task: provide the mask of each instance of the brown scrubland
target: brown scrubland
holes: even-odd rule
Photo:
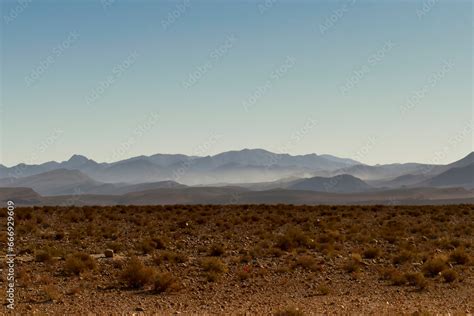
[[[391,314],[425,315],[444,313],[465,314],[474,313],[474,205],[424,206],[380,206],[204,205],[173,205],[169,206],[125,206],[43,207],[17,208],[15,212],[16,254],[16,312],[23,314],[164,314],[302,315],[325,314]],[[6,283],[5,257],[2,253],[2,289]],[[7,234],[2,230],[0,241],[2,251],[6,249]],[[5,301],[5,291],[1,291],[0,297]],[[4,223],[6,214],[4,209],[1,213]]]

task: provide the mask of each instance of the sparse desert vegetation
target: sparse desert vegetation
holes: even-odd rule
[[[20,208],[16,209],[17,253],[17,313],[75,314],[85,312],[106,313],[161,312],[166,315],[175,312],[209,314],[246,314],[307,315],[318,313],[449,313],[466,313],[474,311],[474,205],[428,206],[313,206],[269,205],[212,206],[208,205],[174,205],[176,206],[46,207]],[[1,247],[5,249],[6,235],[4,231],[0,235]],[[1,282],[5,282],[5,271]]]

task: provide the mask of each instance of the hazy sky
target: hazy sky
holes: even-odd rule
[[[173,153],[204,155],[241,148],[264,148],[276,152],[329,154],[356,159],[370,164],[408,161],[442,163],[457,160],[473,150],[472,54],[473,50],[472,1],[291,1],[273,0],[251,1],[131,1],[127,0],[63,1],[2,1],[1,47],[2,113],[0,163],[10,166],[19,162],[36,163],[52,160],[65,160],[77,152],[99,161],[111,161],[142,154]]]

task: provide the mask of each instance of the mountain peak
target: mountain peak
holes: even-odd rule
[[[323,192],[334,193],[354,193],[367,191],[372,188],[365,182],[358,178],[351,175],[346,174],[342,174],[334,177],[315,177],[297,180],[292,183],[289,187],[290,189],[303,190]]]
[[[464,167],[474,163],[474,152],[472,152],[463,158],[448,165],[448,166],[453,167]]]
[[[75,169],[80,168],[91,165],[92,164],[96,164],[94,161],[82,155],[80,155],[74,154],[70,159],[61,163],[61,166],[67,169]]]
[[[86,157],[82,155],[75,154],[73,155],[72,155],[70,159],[69,158],[68,162],[86,162],[90,160]]]

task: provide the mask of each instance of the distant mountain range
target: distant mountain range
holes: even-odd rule
[[[260,149],[245,149],[240,151],[231,151],[211,156],[201,157],[181,155],[158,154],[150,156],[140,156],[112,163],[99,163],[80,155],[74,155],[69,160],[61,162],[48,162],[37,165],[20,164],[12,167],[0,166],[0,192],[15,192],[12,188],[20,188],[21,196],[25,195],[25,188],[32,189],[35,195],[31,200],[44,201],[47,196],[93,196],[97,202],[108,200],[118,203],[133,198],[134,203],[142,197],[142,202],[149,201],[184,202],[194,199],[204,202],[209,196],[209,201],[226,201],[228,193],[239,194],[257,203],[272,200],[282,202],[281,197],[287,196],[290,203],[298,202],[297,197],[312,203],[317,195],[325,201],[337,201],[338,194],[343,201],[348,199],[347,195],[354,194],[360,197],[351,197],[350,201],[359,201],[364,196],[380,202],[374,195],[385,196],[385,192],[402,189],[404,196],[412,196],[406,192],[417,192],[421,189],[433,189],[428,192],[457,192],[458,198],[467,199],[472,197],[474,186],[474,152],[461,159],[448,165],[437,165],[413,163],[378,165],[372,166],[363,164],[354,160],[327,155],[310,154],[294,156],[286,154],[278,154]],[[167,198],[154,199],[150,194],[168,194]],[[464,191],[438,191],[434,189],[451,189],[458,188]],[[451,197],[444,195],[449,201]]]
[[[463,167],[454,167],[421,183],[421,185],[429,187],[444,187],[448,186],[453,187],[455,186],[469,188],[474,188],[474,163]]]
[[[148,156],[140,156],[112,163],[99,163],[80,155],[74,155],[69,160],[61,162],[48,162],[37,165],[29,165],[21,164],[8,168],[0,164],[0,178],[25,177],[39,174],[58,169],[77,170],[100,182],[113,183],[119,182],[136,183],[152,182],[170,180],[190,185],[210,184],[222,182],[231,183],[273,181],[286,177],[295,176],[302,177],[309,176],[315,171],[332,171],[361,163],[353,160],[341,158],[329,155],[318,155],[314,154],[293,156],[286,154],[278,154],[260,149],[246,149],[239,151],[231,151],[211,156],[201,157],[181,155],[159,154]]]
[[[0,179],[0,187],[24,187],[31,188],[40,194],[45,195],[90,194],[122,194],[139,191],[161,188],[176,188],[185,186],[173,181],[150,182],[137,184],[117,183],[104,183],[96,181],[80,171],[76,170],[58,169],[39,174],[22,178],[8,178]]]

